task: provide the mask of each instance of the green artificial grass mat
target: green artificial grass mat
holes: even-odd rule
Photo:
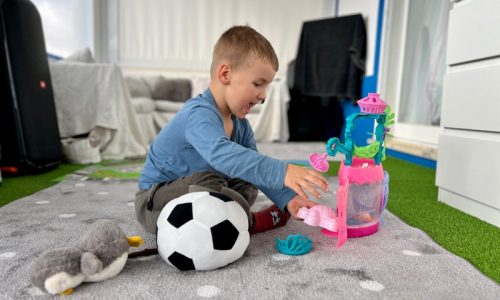
[[[135,180],[139,178],[141,172],[133,172],[121,171],[116,168],[124,165],[137,164],[141,163],[139,164],[143,165],[144,161],[143,159],[129,159],[127,160],[114,160],[104,161],[99,164],[94,164],[95,170],[89,173],[87,177],[94,179],[102,179],[109,178],[118,179]]]
[[[390,194],[387,208],[407,224],[420,229],[427,233],[433,240],[449,251],[467,260],[487,276],[500,283],[500,229],[451,207],[437,200],[437,188],[435,184],[435,170],[419,166],[396,158],[389,157],[383,164],[384,168],[388,171],[390,178]],[[5,178],[0,189],[0,207],[16,199],[24,197],[51,186],[63,179],[65,175],[76,171],[87,166],[81,165],[61,164],[57,169],[38,175]],[[123,161],[116,161],[102,162],[95,171],[87,175],[98,180],[107,177],[125,179],[133,179],[140,175],[136,172],[124,172],[116,171],[113,166],[128,164],[134,161],[127,160]],[[336,176],[340,165],[338,162],[330,162],[330,167],[325,176]]]
[[[55,169],[42,174],[11,177],[3,177],[3,181],[0,187],[0,207],[7,204],[12,201],[32,194],[36,192],[50,187],[63,180],[65,175],[66,175],[86,167],[86,165],[81,165],[62,163]]]
[[[95,179],[113,178],[120,179],[128,179],[130,180],[139,178],[140,174],[139,172],[123,172],[112,169],[101,169],[103,170],[98,170],[91,172],[88,176]]]
[[[36,192],[47,188],[56,184],[64,179],[66,175],[72,173],[89,166],[94,166],[97,170],[88,174],[88,176],[94,179],[102,179],[106,177],[110,178],[127,179],[136,179],[140,174],[136,172],[123,172],[113,169],[113,167],[121,166],[140,162],[141,164],[145,161],[141,159],[127,159],[123,160],[105,160],[98,164],[87,164],[89,165],[62,163],[55,169],[42,174],[10,177],[3,177],[3,182],[0,186],[0,207],[7,204],[12,201],[32,194]]]
[[[487,276],[500,283],[500,229],[475,217],[469,215],[438,201],[438,189],[435,184],[435,170],[423,167],[401,160],[389,157],[383,164],[390,176],[388,209],[406,223],[424,231],[435,241],[450,252],[467,260]]]

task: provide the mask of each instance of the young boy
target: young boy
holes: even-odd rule
[[[211,81],[208,89],[201,94],[189,100],[170,122],[164,127],[150,147],[143,171],[139,180],[139,190],[136,195],[135,208],[138,220],[147,231],[155,234],[157,219],[163,207],[170,201],[186,193],[205,190],[219,192],[231,197],[243,207],[249,217],[250,233],[256,233],[285,225],[290,215],[296,219],[300,207],[311,207],[316,204],[307,198],[305,190],[319,199],[318,187],[327,192],[327,180],[318,172],[275,159],[258,153],[253,133],[248,121],[245,117],[255,105],[263,103],[266,97],[266,88],[273,79],[278,69],[278,59],[269,41],[256,31],[248,26],[235,26],[224,32],[215,45],[213,52],[213,59],[210,70]],[[276,204],[261,212],[251,213],[250,208],[257,197],[257,187]]]

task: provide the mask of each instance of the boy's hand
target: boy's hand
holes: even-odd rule
[[[288,187],[297,193],[297,195],[307,200],[308,200],[305,190],[309,192],[318,199],[322,196],[317,190],[318,187],[322,189],[324,192],[328,192],[328,183],[326,179],[318,172],[314,170],[291,164],[288,163],[285,176],[284,185]]]
[[[287,204],[287,207],[288,211],[294,219],[302,219],[297,216],[299,209],[302,207],[310,208],[317,204],[317,203],[304,199],[297,195]]]

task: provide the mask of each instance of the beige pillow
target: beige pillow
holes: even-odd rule
[[[126,76],[125,79],[126,83],[131,95],[131,97],[139,97],[152,98],[150,89],[144,80],[140,77]]]
[[[184,102],[190,98],[192,89],[191,85],[191,81],[188,79],[168,79],[163,77],[155,83],[152,93],[152,98],[156,100],[168,100],[176,102]]]

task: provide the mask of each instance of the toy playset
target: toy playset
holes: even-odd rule
[[[377,232],[381,218],[381,214],[387,203],[389,191],[388,185],[389,181],[388,173],[383,169],[381,161],[385,159],[385,152],[384,141],[390,125],[394,124],[394,115],[384,101],[375,93],[369,93],[366,98],[361,99],[357,102],[361,112],[353,114],[346,118],[345,139],[344,144],[336,137],[330,138],[326,145],[327,154],[312,154],[309,158],[309,162],[313,168],[321,172],[326,172],[329,166],[327,156],[335,156],[339,151],[346,157],[341,163],[338,175],[339,181],[339,187],[337,191],[337,212],[327,205],[317,205],[309,209],[301,208],[298,215],[309,225],[322,227],[322,233],[328,236],[334,236],[338,237],[337,247],[341,247],[348,237],[363,237]],[[356,146],[351,135],[356,125],[356,120],[363,119],[372,119],[376,122],[373,144],[361,147]]]
[[[158,249],[149,249],[129,254],[129,246],[140,246],[144,241],[138,236],[128,238],[118,226],[109,220],[101,220],[95,223],[76,245],[68,248],[49,250],[36,259],[31,269],[30,278],[33,285],[51,294],[69,294],[77,286],[83,282],[91,282],[102,281],[117,275],[123,268],[128,257],[144,256],[159,253],[167,263],[181,270],[209,270],[222,267],[240,258],[245,251],[249,243],[248,223],[245,211],[231,197],[216,193],[207,191],[187,194],[168,203],[159,216],[157,239]],[[326,145],[326,154],[313,154],[308,158],[311,166],[321,172],[326,172],[329,168],[327,158],[341,152],[346,157],[341,163],[338,175],[339,181],[336,200],[337,211],[326,205],[317,205],[310,208],[300,208],[299,215],[306,224],[323,227],[322,233],[327,236],[334,236],[338,238],[337,247],[341,247],[348,237],[362,237],[376,233],[382,220],[381,215],[387,203],[389,192],[389,176],[382,166],[381,161],[385,159],[384,139],[395,116],[376,93],[370,93],[367,97],[358,101],[360,112],[353,114],[346,118],[345,140],[344,144],[336,137],[330,138]],[[283,240],[276,238],[276,247],[279,252],[290,255],[304,255],[312,249],[312,242],[308,237],[298,234]],[[373,119],[376,123],[373,143],[367,146],[359,147],[353,142],[351,133],[355,128],[357,120],[363,118]],[[200,244],[193,241],[205,241]]]

